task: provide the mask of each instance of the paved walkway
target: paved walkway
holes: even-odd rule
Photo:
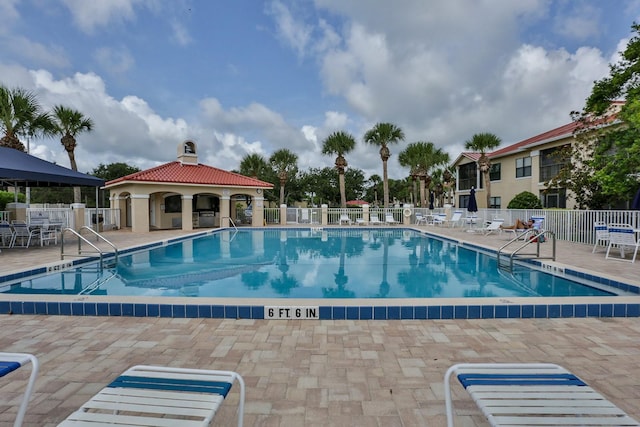
[[[247,385],[245,426],[445,426],[442,379],[447,367],[458,362],[557,362],[575,373],[635,418],[640,420],[640,318],[437,320],[433,321],[283,321],[208,319],[125,318],[4,315],[0,317],[0,350],[35,353],[42,363],[34,397],[27,412],[25,426],[54,426],[125,369],[134,364],[152,364],[234,370],[244,376]],[[602,253],[592,255],[590,247],[560,243],[558,247],[558,262],[638,282],[640,265],[605,260]],[[28,373],[25,368],[0,379],[0,426],[11,426],[17,407],[18,397]],[[11,270],[59,259],[59,247],[3,250],[0,258],[2,274],[11,262]],[[469,397],[456,386],[456,406],[459,426],[487,426],[486,422]],[[121,231],[107,236],[121,247],[169,238],[180,232],[134,233]],[[460,230],[429,227],[439,233],[497,248],[506,241],[504,236],[477,236]],[[234,425],[235,395],[230,398],[216,418],[220,425]]]

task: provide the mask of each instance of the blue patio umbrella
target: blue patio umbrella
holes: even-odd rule
[[[429,209],[432,210],[434,209],[434,193],[431,191],[429,191]]]
[[[639,189],[636,194],[632,202],[630,209],[635,210],[640,210],[640,189]]]
[[[477,212],[478,210],[476,198],[475,193],[475,188],[472,187],[470,191],[470,195],[468,203],[467,210],[470,212]]]

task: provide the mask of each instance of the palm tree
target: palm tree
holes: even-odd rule
[[[50,122],[48,114],[43,112],[37,100],[36,96],[31,92],[18,87],[10,89],[0,84],[0,130],[5,134],[0,140],[0,146],[12,148],[25,152],[24,144],[20,141],[20,137],[30,137],[42,133],[46,133],[46,129],[50,126]]]
[[[256,153],[245,155],[240,164],[240,172],[242,175],[249,176],[256,179],[260,179],[264,177],[265,173],[269,166],[267,162],[263,156]]]
[[[420,206],[424,207],[423,201],[419,199],[417,191],[417,181],[419,177],[419,162],[417,153],[413,144],[409,144],[403,151],[399,153],[399,164],[404,167],[408,167],[410,171],[409,175],[412,180],[413,187],[412,191],[413,199],[416,204],[420,203]]]
[[[420,179],[420,202],[421,206],[426,206],[426,190],[429,186],[431,179],[430,173],[434,167],[447,164],[450,161],[448,153],[444,152],[442,149],[436,148],[432,142],[421,142],[410,143],[404,151],[400,153],[399,161],[402,166],[408,166],[412,168],[411,173],[412,179],[414,175]]]
[[[284,204],[285,198],[285,185],[289,177],[297,172],[297,155],[287,149],[279,149],[270,156],[269,162],[276,173],[280,182],[280,205]]]
[[[81,112],[60,105],[56,105],[53,109],[52,119],[53,123],[53,133],[57,135],[61,136],[61,143],[69,156],[71,169],[77,172],[77,166],[75,158],[75,149],[77,145],[76,136],[80,133],[85,132],[90,132],[93,128],[93,121],[89,118],[84,116]],[[81,203],[81,198],[80,187],[74,187],[74,203]]]
[[[390,123],[377,123],[374,127],[365,133],[364,140],[366,143],[380,147],[379,151],[383,166],[383,180],[384,202],[384,208],[387,208],[389,204],[389,191],[387,165],[388,160],[391,155],[388,145],[397,143],[405,138],[403,131],[395,125]]]
[[[374,193],[373,198],[374,196],[374,206],[378,208],[378,198],[377,198],[379,186],[382,182],[382,178],[378,175],[376,174],[372,174],[367,181],[369,186],[370,191],[372,189]],[[369,195],[370,197],[370,192]]]
[[[341,207],[346,208],[345,169],[348,165],[344,155],[354,149],[356,142],[353,136],[348,133],[341,131],[337,131],[328,136],[323,143],[322,154],[329,155],[337,155],[335,162],[335,166],[339,175],[339,183],[341,199]]]
[[[487,208],[491,206],[490,175],[489,175],[491,164],[490,160],[486,155],[486,151],[495,149],[502,143],[501,139],[493,133],[481,133],[477,134],[474,134],[471,139],[465,142],[465,149],[470,149],[482,153],[478,161],[479,170],[484,177],[486,192],[486,206]]]

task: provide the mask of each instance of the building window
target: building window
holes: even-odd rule
[[[531,157],[524,157],[516,159],[516,178],[527,177],[531,176],[532,172],[532,163]]]
[[[541,192],[541,197],[542,203],[544,208],[557,208],[566,209],[566,189],[562,188],[558,188],[556,189],[549,189],[545,191]]]
[[[460,165],[458,173],[458,190],[468,190],[475,186],[477,181],[477,167],[476,163],[467,163],[469,164]]]
[[[165,205],[165,213],[178,213],[182,212],[182,196],[178,195],[166,196],[164,203]]]
[[[490,204],[489,208],[497,209],[501,209],[501,197],[499,196],[497,197],[490,197]]]
[[[500,163],[496,163],[491,165],[489,173],[490,179],[490,181],[499,181],[501,178],[501,165]]]
[[[545,182],[554,178],[559,174],[561,169],[569,162],[569,158],[563,155],[566,151],[567,146],[557,147],[545,150],[541,150],[540,155],[540,181]]]

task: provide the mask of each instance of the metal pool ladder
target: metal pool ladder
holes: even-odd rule
[[[105,253],[98,247],[89,241],[88,239],[81,235],[82,230],[88,230],[96,236],[97,240],[101,240],[110,246],[114,249],[114,261],[117,265],[118,255],[118,250],[115,245],[103,236],[88,226],[83,226],[77,231],[71,228],[66,228],[62,231],[61,242],[61,260],[63,260],[65,256],[77,256],[79,257],[84,256],[87,251],[82,249],[82,244],[83,242],[92,247],[93,251],[88,251],[90,253],[94,253],[99,255],[99,267],[101,271],[104,266],[104,257]],[[78,240],[78,254],[69,254],[64,252],[64,234],[68,232],[76,236]]]
[[[556,237],[554,231],[544,230],[540,231],[536,230],[527,230],[526,232],[515,237],[499,248],[497,255],[498,268],[506,268],[507,266],[502,261],[501,257],[508,256],[508,267],[509,271],[513,271],[513,264],[514,258],[548,259],[555,261],[556,257]],[[540,256],[540,238],[542,237],[546,241],[550,242],[552,246],[552,256]],[[532,253],[521,253],[522,250],[533,244],[536,244],[536,251]],[[505,249],[517,243],[522,243],[510,253],[505,252]]]

